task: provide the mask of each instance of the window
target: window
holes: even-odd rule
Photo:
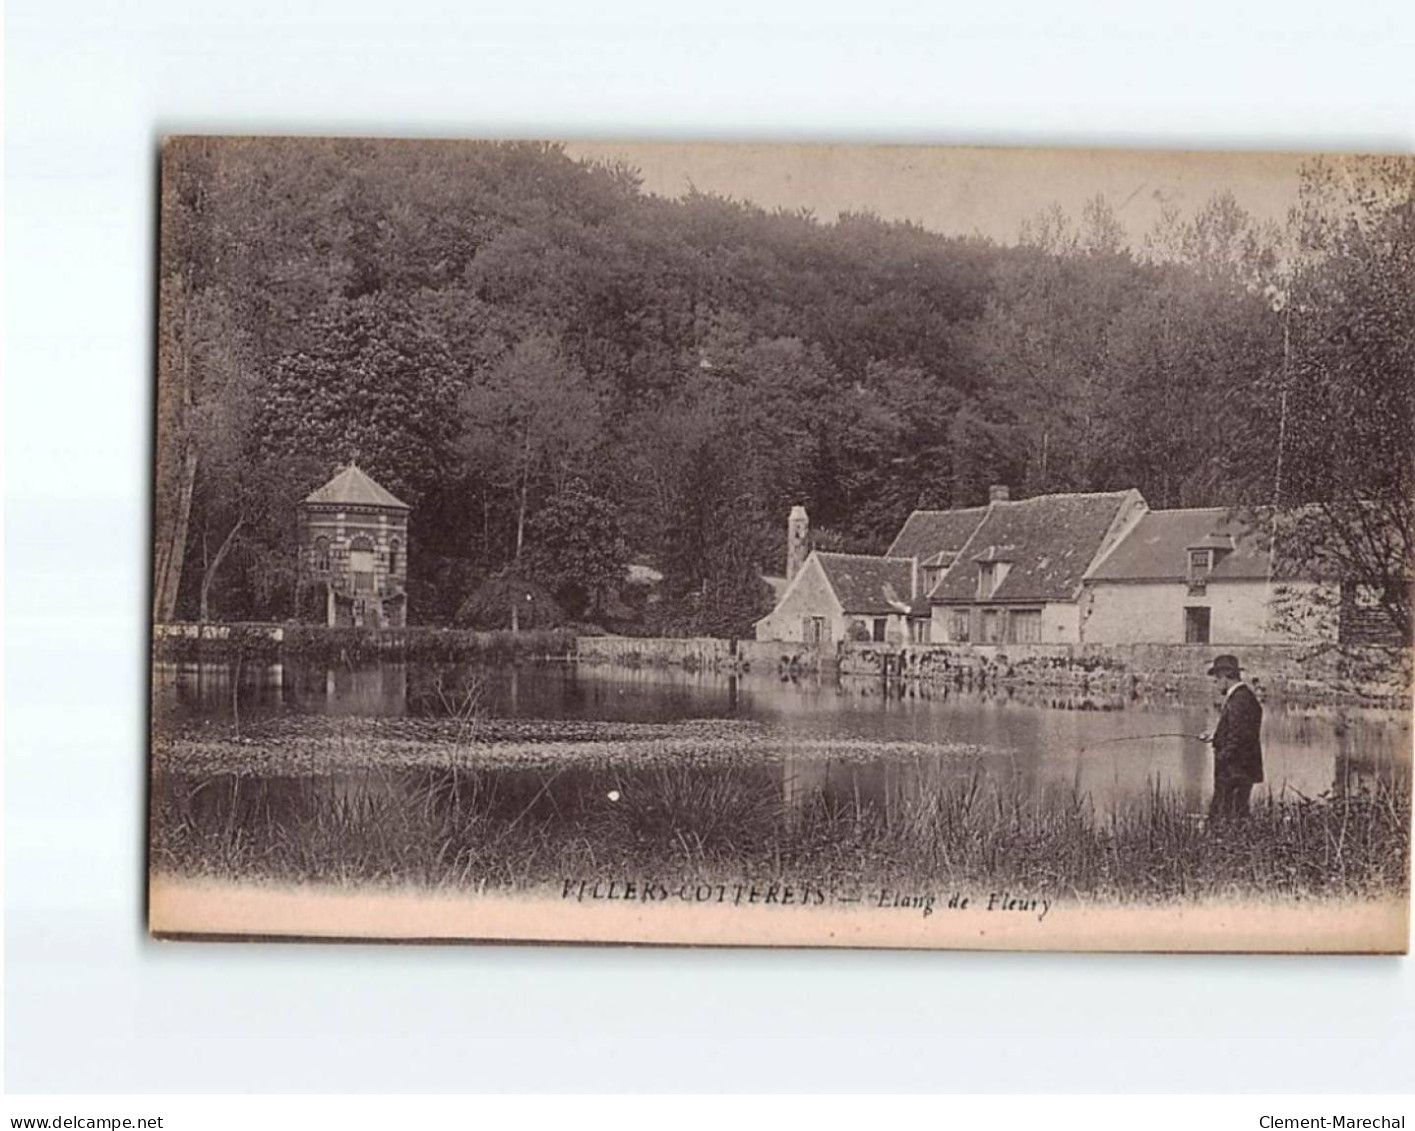
[[[996,584],[996,563],[990,562],[979,564],[978,593],[978,598],[988,598],[993,594]]]
[[[954,610],[951,615],[950,636],[954,642],[969,642],[971,637],[971,615],[969,610]]]
[[[351,541],[349,555],[349,568],[355,592],[365,592],[370,593],[374,591],[374,548],[371,539],[359,535]]]
[[[1010,612],[1007,638],[1010,643],[1039,643],[1042,637],[1042,614],[1040,609],[1018,610]]]
[[[872,641],[881,643],[885,641],[886,637],[886,628],[887,622],[886,618],[873,618],[872,633],[871,637]]]
[[[315,572],[327,573],[331,568],[330,553],[330,544],[328,538],[322,536],[315,539],[314,544],[314,568]]]
[[[909,618],[909,638],[911,643],[929,643],[931,636],[931,621],[927,618]]]
[[[1184,638],[1186,643],[1193,644],[1206,644],[1210,642],[1210,626],[1211,610],[1207,607],[1186,607],[1184,611]]]
[[[390,541],[389,548],[389,562],[388,571],[390,575],[395,575],[399,572],[401,543],[399,539],[395,538]]]
[[[1191,581],[1198,582],[1206,579],[1212,568],[1212,559],[1213,551],[1209,549],[1197,549],[1188,551],[1188,574]]]
[[[1002,638],[1001,627],[1001,615],[998,609],[987,609],[982,612],[981,642],[985,644],[993,644],[1001,642]]]
[[[922,581],[922,592],[926,594],[930,593],[936,584],[941,571],[941,567],[926,567],[921,571]]]

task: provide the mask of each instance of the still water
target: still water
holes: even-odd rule
[[[686,724],[690,720],[741,720],[766,737],[752,747],[785,795],[824,791],[882,803],[894,790],[973,775],[1037,801],[1083,796],[1100,812],[1158,789],[1177,794],[1194,813],[1206,806],[1212,770],[1209,748],[1192,736],[1211,729],[1217,712],[1205,702],[1107,700],[1027,689],[974,691],[939,688],[887,688],[876,680],[784,681],[772,675],[741,676],[572,666],[439,670],[417,665],[381,664],[356,667],[296,663],[245,669],[235,678],[225,665],[159,665],[154,679],[156,731],[259,732],[262,725],[446,716],[447,700],[437,692],[438,677],[459,687],[472,675],[480,688],[479,712],[492,719],[626,724]],[[1397,711],[1339,707],[1291,707],[1269,700],[1264,719],[1265,790],[1288,797],[1350,791],[1396,775],[1409,777],[1409,716]],[[710,764],[715,740],[709,727],[701,744]]]

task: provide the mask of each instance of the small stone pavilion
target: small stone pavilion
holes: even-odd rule
[[[354,464],[341,468],[330,481],[307,496],[299,506],[300,583],[305,590],[323,590],[326,622],[330,626],[405,627],[407,616],[406,587],[409,507]]]

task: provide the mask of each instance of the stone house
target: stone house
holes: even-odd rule
[[[756,639],[798,642],[816,645],[854,639],[899,643],[907,639],[909,614],[914,600],[917,564],[909,559],[814,551],[791,581],[773,611],[756,623]]]
[[[883,557],[810,552],[805,510],[794,507],[788,524],[787,575],[776,581],[777,606],[756,624],[757,639],[819,644],[854,639],[886,643],[1051,644],[1155,644],[1244,645],[1284,642],[1391,642],[1376,599],[1362,588],[1300,570],[1279,552],[1273,562],[1269,535],[1232,518],[1227,507],[1150,511],[1138,490],[1047,495],[1013,502],[1005,487],[993,487],[988,507],[912,513]]]
[[[325,623],[330,626],[405,627],[407,620],[408,521],[411,508],[353,464],[339,470],[329,482],[309,494],[298,507],[299,583],[302,593],[321,593]]]
[[[1091,570],[1084,583],[1081,638],[1088,643],[1176,643],[1238,645],[1335,639],[1340,594],[1333,582],[1301,575],[1272,551],[1269,535],[1233,518],[1225,507],[1149,511],[1127,533]]]
[[[984,507],[944,511],[913,511],[884,556],[809,551],[809,522],[804,508],[796,506],[788,518],[786,572],[783,578],[765,578],[772,585],[777,602],[771,613],[756,623],[756,639],[821,644],[852,638],[893,643],[929,641],[932,628],[931,613],[926,594],[986,514]]]
[[[983,645],[1034,643],[1079,643],[1082,639],[1082,585],[1090,569],[1122,539],[1147,508],[1138,490],[1046,495],[1015,502],[996,492],[983,519],[928,594],[933,616],[932,640]]]

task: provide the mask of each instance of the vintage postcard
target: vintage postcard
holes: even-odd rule
[[[1415,158],[885,147],[177,137],[162,147],[153,600],[149,922],[158,936],[1109,950],[1403,952],[1408,948],[1411,833],[1411,589],[1415,534]]]

